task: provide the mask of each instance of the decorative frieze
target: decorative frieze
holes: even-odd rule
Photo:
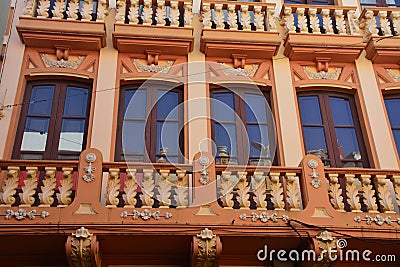
[[[363,218],[360,217],[362,216],[356,216],[354,219],[355,222],[360,223],[364,221],[367,225],[371,225],[374,223],[379,226],[381,226],[385,224],[392,226],[394,222],[397,222],[398,225],[400,225],[400,218],[392,219],[391,216],[384,217],[380,215],[376,215],[373,217],[369,216],[371,215],[367,215]]]
[[[145,72],[164,73],[168,73],[168,72],[173,65],[174,63],[174,61],[167,61],[166,65],[157,65],[153,64],[147,65],[143,64],[138,60],[140,59],[133,59],[133,63],[136,68],[139,72]]]
[[[47,67],[56,68],[62,68],[77,69],[84,60],[86,58],[82,56],[79,56],[77,60],[70,61],[62,59],[60,60],[51,60],[47,54],[41,54],[41,57],[43,61]]]
[[[254,77],[259,67],[258,65],[252,65],[250,69],[240,68],[233,68],[229,66],[225,65],[225,63],[220,63],[222,69],[226,75],[231,76],[241,76]]]
[[[342,69],[340,68],[335,68],[333,72],[325,71],[316,72],[311,70],[309,67],[305,66],[303,66],[303,69],[306,73],[311,79],[318,79],[333,80],[337,80],[341,73]]]
[[[131,214],[126,211],[122,212],[120,216],[123,218],[132,217],[133,220],[136,220],[140,218],[145,221],[146,221],[152,218],[155,220],[159,220],[162,216],[163,217],[166,219],[170,219],[172,216],[172,214],[168,212],[166,212],[163,214],[159,211],[152,212],[151,210],[146,209],[141,212],[137,210],[133,210],[133,213]]]
[[[24,219],[27,218],[31,220],[33,220],[38,216],[42,218],[43,219],[49,216],[50,215],[49,212],[45,211],[42,211],[40,214],[36,213],[36,210],[27,211],[24,209],[18,209],[17,211],[9,210],[6,211],[6,214],[1,215],[4,216],[6,220],[10,220],[10,219],[14,218],[19,221]]]
[[[250,218],[252,222],[256,222],[259,220],[264,223],[271,221],[275,223],[276,223],[280,220],[284,221],[282,222],[287,222],[289,219],[290,218],[286,215],[278,216],[277,213],[274,213],[270,215],[266,212],[262,212],[259,214],[255,212],[253,212],[249,215],[248,215],[244,213],[239,216],[240,219],[245,221],[248,218]]]

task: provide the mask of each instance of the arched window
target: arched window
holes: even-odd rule
[[[233,91],[221,89],[216,89],[212,90],[212,133],[213,139],[218,149],[225,148],[230,157],[230,162],[241,164],[259,165],[266,165],[277,164],[277,160],[275,156],[275,128],[271,112],[269,107],[270,101],[269,92],[264,91],[263,93],[240,88]],[[219,152],[217,150],[217,161],[221,161],[218,157]]]
[[[136,85],[129,85],[121,87],[120,98],[120,103],[117,133],[117,141],[115,159],[117,161],[127,160],[127,161],[150,162],[164,161],[174,163],[184,163],[183,153],[184,155],[183,145],[184,139],[182,125],[183,127],[183,108],[181,104],[183,100],[183,91],[181,87],[172,89],[164,85],[160,84],[147,83],[142,86]]]
[[[337,167],[369,167],[360,127],[353,96],[351,95],[325,91],[314,91],[312,92],[302,93],[298,94],[298,99],[305,149],[307,154],[314,154],[320,157],[326,166]]]
[[[78,159],[81,151],[86,148],[86,144],[91,95],[91,85],[69,81],[52,81],[37,81],[28,83],[26,90],[19,123],[13,154],[13,158],[22,159]]]

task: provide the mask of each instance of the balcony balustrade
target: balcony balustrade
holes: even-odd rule
[[[220,205],[225,208],[242,209],[246,210],[251,209],[286,210],[300,210],[302,206],[301,201],[299,178],[301,174],[301,168],[279,168],[273,167],[269,169],[262,170],[262,168],[257,169],[253,166],[248,166],[245,171],[240,171],[234,170],[226,172],[225,167],[217,166],[216,170],[218,182],[217,183],[217,189]]]
[[[325,173],[328,184],[329,195],[332,206],[337,210],[343,212],[358,212],[381,213],[398,213],[400,204],[400,177],[398,172],[383,171],[373,170],[357,169],[349,171],[338,169],[327,169]]]
[[[34,219],[35,215],[41,216],[44,223],[70,223],[77,219],[84,222],[113,223],[125,221],[128,216],[133,218],[132,223],[153,219],[165,223],[197,224],[202,222],[200,215],[220,215],[218,216],[206,216],[208,223],[225,224],[234,218],[241,219],[234,224],[242,225],[250,223],[265,223],[269,221],[284,224],[290,219],[306,221],[325,220],[329,218],[338,218],[328,223],[336,226],[351,225],[355,226],[365,222],[368,226],[375,222],[377,226],[400,227],[399,207],[400,203],[400,171],[351,168],[325,168],[319,158],[313,155],[307,155],[299,167],[270,167],[227,165],[210,165],[207,169],[210,181],[206,186],[209,194],[215,193],[215,197],[212,201],[193,205],[202,187],[197,181],[205,172],[197,169],[196,165],[159,163],[136,163],[130,162],[108,163],[102,162],[102,155],[96,150],[90,149],[82,153],[79,161],[41,161],[7,160],[0,161],[2,184],[0,192],[0,215],[10,220],[14,218],[21,221],[26,218]]]
[[[86,21],[103,21],[108,14],[108,0],[39,0],[28,0],[23,14],[24,17],[50,18],[55,19],[77,20]]]
[[[156,0],[152,1],[153,0],[117,0],[117,10],[115,19],[117,24],[149,25],[177,27],[191,27],[193,18],[192,11],[192,2]]]

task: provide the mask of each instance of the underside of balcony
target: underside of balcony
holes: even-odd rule
[[[96,22],[92,21],[88,22],[73,20],[61,20],[45,18],[29,17],[20,17],[20,23],[16,26],[21,40],[25,45],[29,47],[52,48],[63,47],[75,50],[98,50],[106,46],[106,31],[104,22]]]

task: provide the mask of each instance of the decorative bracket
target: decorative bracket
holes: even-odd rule
[[[329,66],[329,64],[330,58],[321,58],[317,57],[316,59],[315,57],[316,67],[317,72],[322,72],[320,71],[328,72]]]
[[[198,172],[200,172],[201,176],[199,180],[201,184],[206,185],[210,182],[210,179],[208,175],[209,171],[206,168],[206,167],[210,162],[209,158],[206,156],[202,156],[199,158],[199,162],[202,166],[202,170]]]
[[[86,172],[85,176],[84,174],[83,176],[83,180],[89,183],[90,182],[91,182],[95,179],[95,175],[94,177],[93,173],[96,169],[96,168],[92,166],[92,163],[96,161],[96,157],[95,154],[91,153],[90,153],[86,155],[86,161],[89,163],[88,167],[84,167],[84,169]]]
[[[84,227],[80,227],[82,228],[77,229],[75,233],[68,237],[66,244],[66,250],[69,263],[69,266],[81,267],[92,266],[94,267],[99,266],[100,259],[99,244],[94,235],[89,232],[89,230]]]
[[[63,60],[68,61],[70,49],[69,47],[56,47],[56,57],[58,61],[59,61]]]
[[[239,68],[244,69],[245,65],[245,63],[247,55],[243,54],[232,54],[233,61],[233,65],[235,69]]]
[[[313,159],[309,160],[307,164],[312,170],[311,174],[308,175],[310,175],[312,179],[311,184],[313,187],[317,189],[318,188],[321,186],[321,180],[317,178],[319,178],[319,173],[317,173],[315,169],[318,167],[318,162],[316,160]]]
[[[154,50],[146,50],[147,56],[147,64],[150,65],[155,64],[153,65],[158,65],[159,55],[160,55],[160,51]]]
[[[221,249],[221,245],[219,237],[214,234],[211,229],[205,228],[198,234],[194,237],[193,244],[193,266],[197,266],[208,267],[218,266],[217,264],[217,260],[219,256]]]

